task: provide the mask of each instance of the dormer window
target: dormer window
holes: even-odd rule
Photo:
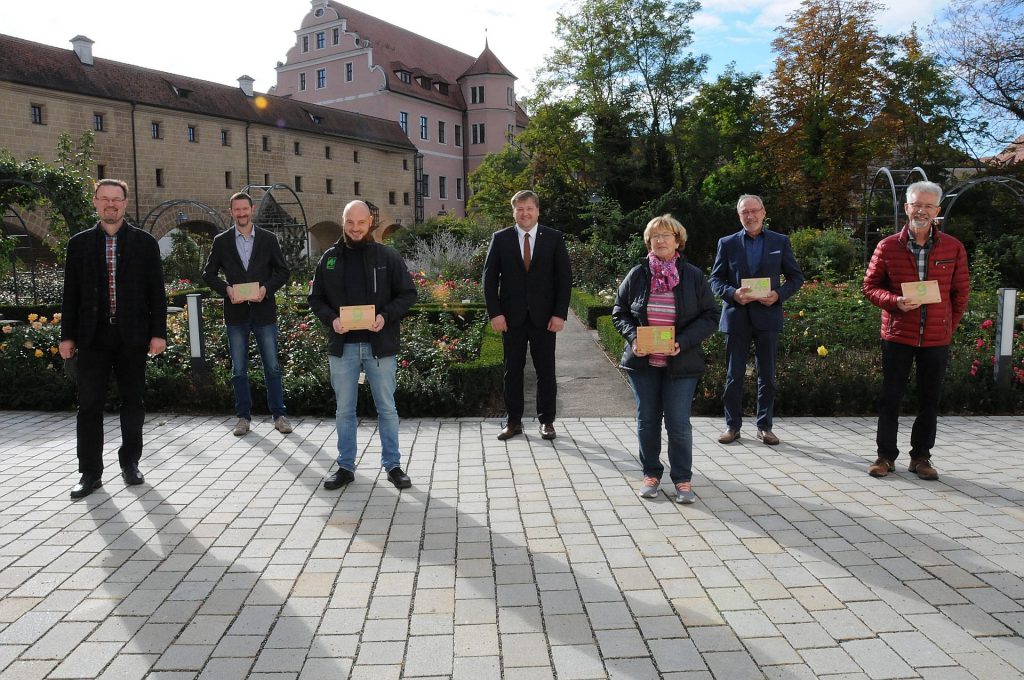
[[[437,91],[441,94],[447,96],[449,93],[449,88],[448,83],[438,82],[435,83]]]
[[[412,80],[412,75],[410,71],[400,70],[395,72],[400,81],[411,84]]]
[[[187,98],[192,91],[186,88],[176,86],[172,84],[172,89],[176,96],[183,98]]]
[[[320,125],[322,122],[322,117],[311,112],[307,112],[312,122],[316,125]],[[329,158],[329,151],[328,156]]]
[[[430,89],[431,84],[430,79],[424,76],[417,76],[416,79],[417,84],[421,86],[424,89]]]

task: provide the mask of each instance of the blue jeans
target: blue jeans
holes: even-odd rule
[[[644,475],[660,479],[665,469],[660,459],[661,447],[661,428],[663,419],[668,437],[668,458],[670,466],[670,477],[673,483],[690,481],[692,477],[692,429],[690,420],[693,398],[699,378],[672,378],[666,368],[648,367],[626,371],[636,401],[637,433],[641,461]]]
[[[232,362],[232,384],[234,393],[237,417],[251,419],[252,402],[248,377],[249,357],[249,336],[254,334],[263,366],[267,393],[267,406],[274,418],[286,415],[283,390],[283,373],[278,356],[277,336],[278,332],[276,324],[254,325],[251,320],[241,324],[230,324],[226,326],[230,353]]]
[[[756,358],[757,388],[756,425],[759,430],[771,430],[773,425],[773,414],[776,389],[776,363],[779,332],[750,330],[746,332],[726,332],[726,380],[723,399],[726,425],[730,431],[739,432],[742,425],[745,375],[751,340],[753,340]]]
[[[400,466],[399,435],[399,419],[394,398],[396,383],[397,360],[395,356],[374,358],[370,343],[346,343],[341,357],[329,355],[331,383],[336,396],[336,423],[338,455],[337,460],[339,467],[351,471],[355,471],[357,446],[357,421],[356,412],[358,393],[358,380],[361,370],[369,382],[374,403],[378,416],[378,426],[381,442],[381,465],[387,471]]]

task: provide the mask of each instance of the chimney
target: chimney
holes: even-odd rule
[[[249,97],[253,97],[254,93],[253,87],[254,79],[246,74],[237,79],[239,84],[239,86],[245,96]]]
[[[94,63],[92,52],[92,46],[95,42],[87,37],[82,35],[78,35],[70,40],[73,46],[74,51],[82,64],[92,66]]]

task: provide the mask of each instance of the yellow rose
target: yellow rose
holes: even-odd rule
[[[824,357],[828,355],[828,351],[826,347],[823,345],[817,348],[817,352],[819,356]]]
[[[52,318],[51,321],[52,324],[56,324],[60,322],[62,315],[61,313],[55,313]]]
[[[41,330],[42,326],[43,326],[42,322],[38,321],[36,321],[31,323],[31,326],[36,330]]]
[[[44,352],[40,349],[36,349],[33,355],[37,358],[41,358],[44,356]]]
[[[27,317],[30,322],[34,322],[35,321],[39,318],[37,314],[33,313]]]
[[[23,343],[23,347],[27,349],[32,349],[34,346],[32,342],[30,341],[26,341]]]
[[[799,316],[802,317],[806,316],[805,315],[805,312],[802,308],[799,312]]]
[[[0,351],[2,351],[6,349],[7,345],[6,343],[0,343]]]
[[[43,316],[39,317],[38,321],[43,324],[47,323],[48,319],[46,318],[48,317]]]
[[[60,349],[56,346],[51,346],[50,349],[50,354],[52,355],[56,355]]]

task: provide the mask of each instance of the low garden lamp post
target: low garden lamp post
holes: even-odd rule
[[[997,322],[995,342],[996,358],[994,369],[994,378],[997,385],[1004,388],[1008,385],[1012,372],[1011,368],[1012,364],[1014,326],[1016,319],[1016,302],[1017,290],[1013,288],[1000,288],[997,293]]]

